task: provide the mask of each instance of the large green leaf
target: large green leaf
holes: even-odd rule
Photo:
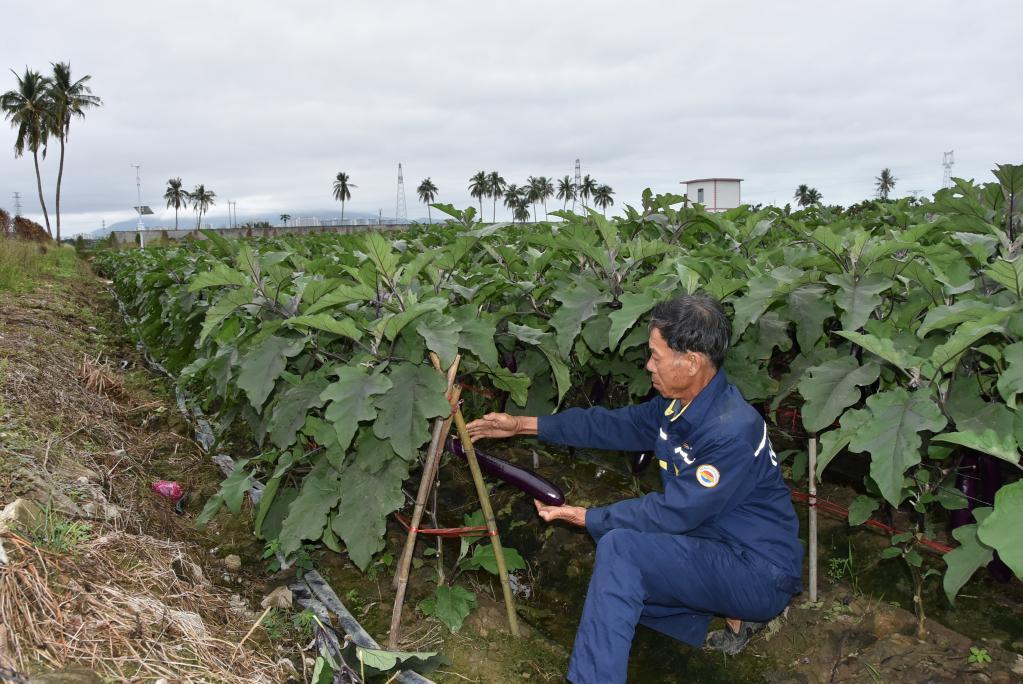
[[[288,448],[295,442],[296,434],[304,425],[310,409],[321,407],[325,401],[319,396],[328,383],[323,377],[307,377],[301,384],[290,386],[283,390],[275,400],[268,427],[271,441],[280,449]]]
[[[326,332],[356,340],[362,338],[362,332],[354,321],[348,318],[338,318],[333,315],[325,313],[296,316],[286,320],[284,324],[294,328],[309,328]]]
[[[789,314],[796,326],[796,338],[801,350],[806,353],[813,349],[818,341],[824,334],[824,322],[835,315],[834,307],[825,287],[819,284],[810,284],[799,287],[788,296]]]
[[[1023,513],[1023,479],[1002,487],[995,495],[994,510],[978,527],[978,537],[981,542],[997,551],[1002,561],[1011,568],[1018,578],[1023,578]]]
[[[408,476],[408,464],[396,458],[392,458],[383,469],[371,474],[356,463],[350,464],[345,470],[341,479],[340,494],[340,504],[331,524],[333,531],[344,541],[350,558],[360,569],[367,570],[374,554],[383,549],[387,517],[404,503],[401,485]]]
[[[363,239],[363,249],[370,260],[376,268],[378,274],[387,280],[393,281],[397,274],[400,255],[395,252],[391,243],[378,232],[368,232]]]
[[[654,307],[657,302],[662,298],[664,294],[652,289],[634,293],[625,293],[620,297],[621,308],[609,314],[610,326],[608,333],[608,343],[611,350],[615,349],[621,339],[629,329],[633,327],[640,318]]]
[[[358,428],[359,422],[374,420],[377,416],[376,397],[390,391],[393,386],[391,379],[379,372],[370,373],[364,366],[336,367],[333,372],[339,378],[325,388],[320,396],[321,400],[330,402],[324,413],[324,418],[332,424],[341,450],[347,449]]]
[[[188,291],[195,292],[208,287],[239,286],[246,285],[249,281],[245,274],[219,262],[213,265],[212,270],[199,273],[189,282]]]
[[[1017,342],[1002,348],[1003,359],[1007,366],[998,377],[997,388],[1003,399],[1011,405],[1015,405],[1015,395],[1023,391],[1023,342]]]
[[[988,268],[984,272],[988,277],[1003,286],[1019,299],[1023,293],[1023,256],[1017,256],[1011,260],[999,258]]]
[[[943,558],[947,568],[943,578],[943,587],[949,602],[954,604],[958,592],[979,568],[987,565],[993,558],[993,552],[991,548],[981,543],[977,535],[978,525],[970,524],[961,526],[953,530],[952,535],[961,544],[956,548],[945,554]]]
[[[298,355],[305,346],[304,340],[292,339],[269,335],[241,358],[237,384],[246,394],[255,409],[260,409],[286,366],[287,359]]]
[[[338,284],[333,289],[312,301],[307,307],[303,307],[302,313],[306,315],[312,315],[323,310],[346,305],[355,302],[362,302],[372,300],[376,294],[372,288],[362,283]]]
[[[774,300],[778,282],[769,275],[761,275],[749,281],[747,292],[735,299],[733,303],[734,314],[732,324],[733,335],[737,338],[741,337],[749,325],[754,322],[764,313]]]
[[[414,328],[423,339],[428,349],[437,354],[444,369],[449,368],[453,362],[458,350],[461,328],[452,317],[437,312],[433,312],[419,318]]]
[[[496,388],[509,392],[512,401],[521,406],[525,406],[528,400],[528,393],[531,382],[530,378],[521,373],[513,373],[506,368],[497,367],[486,373]]]
[[[871,314],[882,302],[881,294],[892,286],[893,281],[883,275],[872,273],[858,278],[848,273],[830,274],[825,277],[827,281],[838,288],[835,294],[835,302],[842,311],[841,321],[843,329],[853,331],[861,329]]]
[[[299,494],[290,505],[280,533],[280,550],[283,555],[287,556],[298,550],[304,540],[316,541],[320,538],[328,522],[328,514],[337,503],[340,496],[340,480],[338,472],[323,458],[304,479]]]
[[[496,325],[489,318],[475,318],[472,306],[465,306],[452,312],[455,319],[461,327],[458,339],[458,346],[469,351],[488,367],[493,368],[498,365],[498,358],[494,338],[496,331]]]
[[[919,368],[924,360],[901,349],[897,348],[893,339],[888,337],[878,337],[872,334],[864,334],[843,330],[836,333],[841,336],[862,347],[871,353],[885,360],[906,372],[913,368]]]
[[[808,369],[807,374],[799,384],[799,391],[806,401],[802,410],[802,418],[805,428],[810,432],[818,432],[830,426],[846,408],[858,402],[862,396],[858,387],[870,384],[877,380],[880,370],[878,363],[870,362],[860,366],[854,357],[850,355],[838,358]]]
[[[563,303],[550,319],[550,324],[557,333],[557,348],[562,357],[567,359],[583,323],[596,313],[598,305],[612,300],[610,294],[601,291],[592,280],[580,280],[572,287],[554,292],[553,297]]]
[[[238,289],[231,290],[218,299],[216,303],[208,309],[199,336],[199,344],[202,344],[218,325],[231,315],[239,307],[251,303],[253,299],[254,291],[253,286],[244,286]]]
[[[996,312],[996,308],[989,302],[966,299],[950,305],[942,305],[929,309],[922,323],[916,332],[919,337],[923,337],[933,330],[948,327],[955,326],[968,321],[976,321]]]
[[[465,618],[476,605],[476,598],[473,593],[457,585],[453,586],[442,585],[437,587],[435,596],[426,599],[419,604],[419,608],[425,613],[437,618],[441,622],[452,632],[457,632],[461,627]]]
[[[862,426],[871,420],[871,416],[868,410],[846,410],[839,419],[839,428],[825,432],[820,435],[820,450],[818,454],[816,468],[818,481],[821,480],[824,470],[841,451],[846,448]]]
[[[897,507],[901,502],[901,494],[904,475],[907,470],[920,462],[921,432],[937,432],[946,425],[946,420],[938,406],[926,391],[918,391],[911,393],[900,387],[872,395],[866,401],[872,420],[863,425],[850,442],[849,448],[854,451],[871,453],[870,473],[886,500]]]
[[[432,312],[438,312],[444,309],[445,305],[444,300],[437,298],[432,298],[412,304],[404,311],[393,314],[388,314],[379,319],[376,325],[381,328],[385,337],[390,340],[396,339],[399,333],[409,324],[418,318]]]
[[[1004,331],[1004,327],[1001,323],[991,322],[990,316],[978,321],[968,321],[960,324],[955,333],[944,343],[934,348],[930,361],[933,366],[935,375],[941,372],[950,372],[955,364],[949,364],[979,340],[990,334]],[[1004,318],[1005,314],[996,314],[1000,318]]]
[[[374,424],[374,432],[380,439],[389,439],[394,452],[410,462],[416,455],[416,450],[430,438],[429,419],[448,415],[452,410],[446,398],[447,384],[445,376],[429,366],[406,363],[395,365],[389,377],[394,386],[375,401],[379,414]]]
[[[275,469],[271,477],[266,483],[258,505],[254,528],[254,532],[257,538],[264,538],[263,531],[264,522],[274,502],[283,477],[290,469],[296,458],[296,454],[292,451],[286,451],[278,457]]]

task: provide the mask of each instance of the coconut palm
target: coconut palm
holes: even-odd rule
[[[198,184],[189,195],[193,207],[197,214],[197,231],[201,226],[201,220],[203,215],[208,211],[209,207],[215,204],[215,192],[206,190],[204,184]]]
[[[180,177],[167,180],[167,188],[163,197],[167,202],[166,206],[169,208],[173,207],[175,210],[175,230],[178,230],[178,213],[179,209],[188,207],[191,197],[190,193],[182,187],[182,179]]]
[[[805,184],[800,184],[795,192],[793,198],[798,205],[803,208],[819,203],[821,200],[821,194],[817,189],[812,188]]]
[[[17,89],[9,91],[0,96],[0,109],[17,131],[15,143],[15,157],[22,156],[26,148],[32,152],[36,173],[38,193],[48,235],[53,236],[42,190],[39,163],[39,153],[41,148],[44,158],[49,136],[53,129],[52,122],[53,105],[49,88],[49,80],[38,72],[26,69],[22,77],[12,70],[18,82]]]
[[[530,217],[530,203],[527,196],[520,195],[514,204],[513,211],[513,220],[517,220],[525,223]]]
[[[490,197],[493,198],[493,221],[496,222],[496,201],[502,197],[507,184],[504,178],[496,171],[491,171],[487,177],[487,185]]]
[[[542,185],[541,179],[537,177],[529,176],[524,187],[525,195],[526,199],[532,206],[533,221],[536,222],[536,211],[535,204],[541,200]]]
[[[878,197],[882,200],[887,200],[891,191],[895,186],[897,179],[892,173],[890,169],[886,167],[881,172],[879,176],[875,178],[875,185]]]
[[[73,117],[84,118],[87,108],[101,106],[102,102],[99,97],[93,95],[87,83],[92,78],[89,74],[76,81],[72,79],[70,64],[62,62],[52,63],[53,75],[48,88],[53,105],[52,132],[58,137],[60,144],[60,152],[56,190],[55,212],[56,220],[56,239],[59,243],[61,236],[61,225],[60,202],[66,143],[68,139],[71,121]]]
[[[587,207],[587,200],[592,196],[593,196],[598,187],[598,182],[588,174],[583,177],[580,187],[577,189],[585,210]]]
[[[288,221],[292,220],[291,219],[291,215],[286,213],[284,213],[280,215],[280,219],[282,222],[284,227],[287,227]]]
[[[484,221],[483,216],[482,201],[483,197],[489,196],[489,186],[487,173],[481,170],[471,177],[468,188],[470,196],[478,200],[480,208],[480,221]]]
[[[345,202],[351,198],[350,189],[358,187],[350,182],[350,178],[348,174],[344,172],[338,172],[333,183],[333,197],[341,203],[341,220],[344,221],[344,210]]]
[[[435,200],[438,189],[428,176],[420,184],[417,188],[417,193],[421,201],[427,205],[428,211],[428,216],[429,224],[432,225],[432,216],[430,210],[430,206]]]
[[[614,194],[612,188],[605,184],[598,186],[594,192],[593,197],[595,205],[601,208],[606,218],[606,208],[614,204],[612,196]]]
[[[538,180],[538,193],[544,208],[545,220],[547,219],[547,200],[555,194],[554,186],[551,180],[545,176],[541,176]]]
[[[558,181],[556,199],[563,199],[563,210],[567,210],[567,203],[570,199],[574,202],[576,195],[576,190],[571,178],[567,174],[563,178]]]
[[[515,184],[509,184],[504,188],[503,201],[505,207],[513,211],[513,220],[517,220],[515,217],[515,210],[523,202],[523,192],[524,188],[520,188]]]

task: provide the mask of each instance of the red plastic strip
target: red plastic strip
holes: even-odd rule
[[[485,525],[476,527],[438,528],[415,528],[416,534],[454,538],[475,536],[475,537],[491,535],[492,536],[497,533],[490,533]],[[406,518],[400,514],[395,513],[393,517],[410,533],[413,529]]]

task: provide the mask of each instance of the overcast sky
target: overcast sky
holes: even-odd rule
[[[894,194],[931,193],[941,184],[943,151],[955,149],[954,175],[987,181],[994,163],[1023,162],[1023,95],[1018,65],[1023,64],[1023,2],[1001,2],[582,2],[268,2],[2,2],[5,30],[0,41],[0,68],[49,70],[51,61],[70,61],[75,78],[87,74],[103,105],[72,125],[65,170],[63,201],[65,234],[131,218],[136,195],[134,162],[141,163],[143,202],[162,212],[146,222],[174,221],[161,199],[168,178],[180,176],[187,188],[201,182],[218,195],[209,220],[223,222],[229,200],[236,201],[240,220],[249,212],[338,215],[330,184],[337,171],[346,171],[356,186],[346,212],[394,213],[398,162],[403,162],[409,217],[426,215],[414,189],[428,175],[439,188],[438,201],[469,205],[467,180],[476,170],[498,170],[508,182],[522,183],[529,174],[561,178],[581,159],[582,172],[614,187],[615,209],[639,202],[642,188],[677,192],[680,180],[716,176],[744,178],[743,201],[784,204],[800,182],[817,187],[826,202],[848,204],[872,195],[874,177],[887,165],[898,179]],[[20,191],[26,215],[40,214],[31,157],[13,158],[14,129],[0,121],[0,207],[13,209],[12,192]],[[44,192],[52,212],[57,157],[55,144],[43,165]],[[0,92],[16,87],[14,75],[1,71]]]

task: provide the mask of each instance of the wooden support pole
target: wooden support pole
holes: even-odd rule
[[[418,491],[408,535],[400,557],[393,585],[396,591],[388,641],[388,647],[393,650],[397,648],[397,644],[400,633],[400,622],[417,534],[433,482],[436,476],[443,449],[444,440],[450,430],[453,414],[436,420]],[[460,397],[461,388],[452,386],[461,357],[458,355],[448,372],[448,400],[455,407]],[[438,371],[442,372],[438,357],[431,353],[431,359]]]
[[[817,478],[817,445],[815,436],[811,435],[808,445],[809,453],[808,469],[809,473],[809,506],[808,510],[809,524],[808,538],[809,574],[809,597],[811,603],[816,603],[818,594],[818,565],[817,504],[816,496],[817,492],[816,482]]]
[[[508,616],[510,630],[513,636],[519,637],[517,617],[506,564],[500,539],[485,483],[477,460],[473,444],[463,416],[459,408],[454,417],[455,423],[470,469],[484,515],[494,551]]]

